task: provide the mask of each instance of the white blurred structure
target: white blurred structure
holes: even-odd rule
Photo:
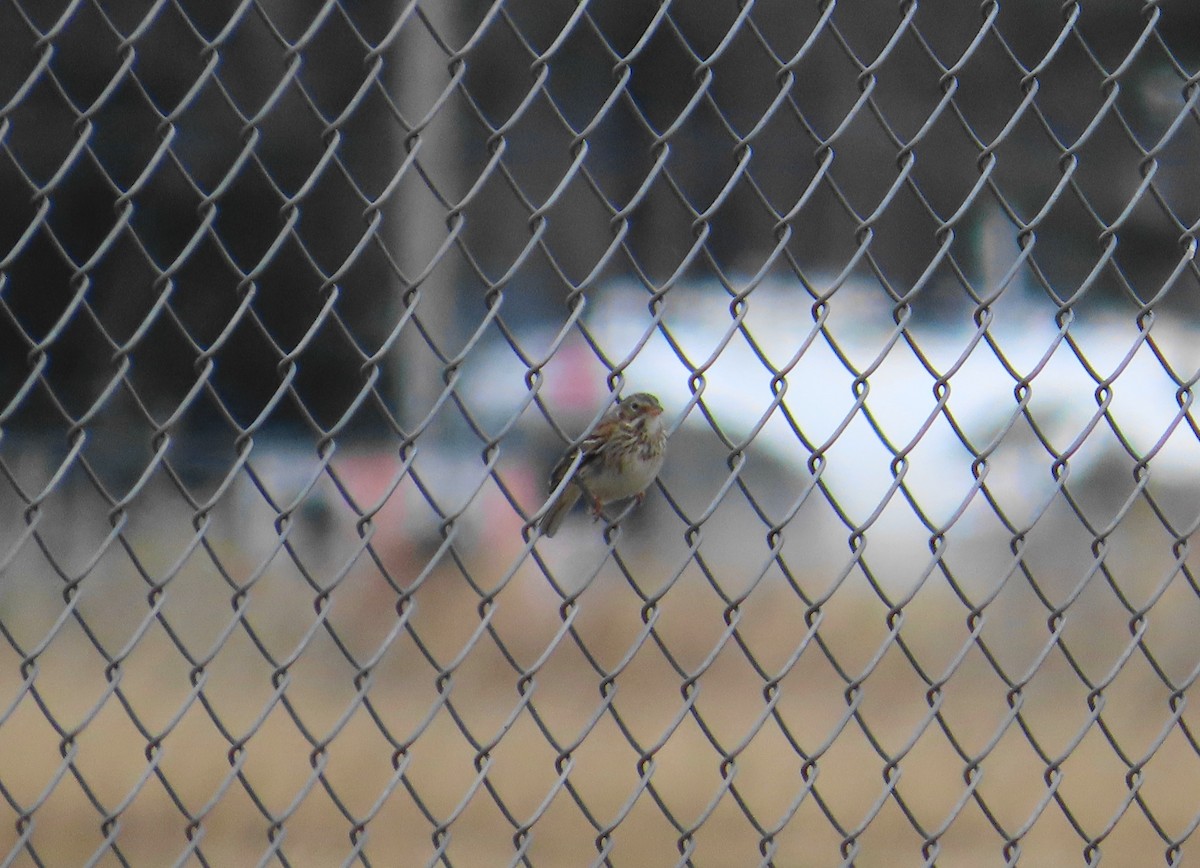
[[[892,304],[876,283],[852,279],[834,288],[821,312],[800,282],[765,281],[751,289],[742,307],[718,284],[679,284],[667,291],[657,324],[643,287],[631,284],[606,285],[590,297],[584,326],[608,359],[623,370],[626,392],[645,389],[658,395],[679,426],[679,440],[694,435],[711,445],[703,466],[680,467],[669,459],[664,479],[711,478],[710,496],[728,474],[729,449],[719,444],[694,395],[730,442],[745,449],[749,464],[764,461],[792,472],[772,476],[785,491],[771,503],[790,503],[805,494],[815,467],[832,503],[848,517],[805,537],[809,561],[846,562],[848,535],[861,525],[874,551],[892,550],[891,564],[907,575],[928,559],[932,534],[969,540],[981,533],[1011,540],[976,482],[980,473],[1006,520],[1018,528],[1052,528],[1044,513],[1059,491],[1065,461],[1067,487],[1123,503],[1135,489],[1134,463],[1147,458],[1150,490],[1177,492],[1200,477],[1200,443],[1179,406],[1187,398],[1153,352],[1156,347],[1183,381],[1200,367],[1200,351],[1189,327],[1162,319],[1140,334],[1134,316],[1075,317],[1064,330],[1056,327],[1055,308],[1033,291],[1014,284],[993,307],[985,328],[977,327],[969,310],[960,316],[912,317],[901,330],[892,319]],[[571,338],[547,368],[543,395],[551,406],[584,424],[606,399],[605,369],[582,340]],[[525,367],[502,343],[463,378],[467,402],[493,418],[503,418],[525,398]],[[934,530],[922,523],[894,481],[900,471],[907,491]],[[806,497],[832,516],[825,494],[814,489]],[[773,407],[776,376],[785,388],[782,403]],[[553,334],[534,334],[529,345],[550,344]],[[949,391],[939,408],[939,377]],[[831,277],[816,290],[827,293],[834,285]]]

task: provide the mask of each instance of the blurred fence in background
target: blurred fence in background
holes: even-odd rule
[[[11,0],[0,5],[0,861],[4,865],[967,865],[1176,864],[1200,848],[1200,720],[1189,703],[1200,666],[1200,600],[1190,539],[1200,520],[1200,433],[1192,410],[1200,364],[1196,247],[1200,205],[1200,6],[1189,0],[571,2],[567,0]],[[643,505],[595,523],[576,515],[553,541],[529,532],[551,466],[622,390],[659,394],[673,426],[665,471]]]

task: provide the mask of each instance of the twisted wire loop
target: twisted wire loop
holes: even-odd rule
[[[0,504],[0,864],[755,865],[1038,864],[1177,864],[1198,847],[1200,743],[1188,699],[1200,670],[1194,629],[1200,595],[1190,541],[1199,524],[1200,429],[1194,416],[1200,101],[1199,11],[1187,0],[1134,3],[802,3],[608,4],[563,0],[132,2],[9,0],[0,6]],[[644,503],[611,504],[598,522],[575,516],[553,542],[535,531],[551,464],[586,436],[621,392],[654,391],[672,419],[666,469]]]

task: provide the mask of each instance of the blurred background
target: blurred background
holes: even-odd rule
[[[1200,7],[1192,1],[714,0],[683,2],[532,0],[17,0],[0,6],[0,832],[0,865],[967,865],[1178,864],[1200,819],[1200,751],[1188,702],[1200,667],[1200,594],[1189,539],[1200,521],[1200,433],[1191,409],[1200,368],[1196,228],[1200,219]],[[660,396],[672,431],[665,469],[643,505],[572,517],[552,541],[530,533],[551,466],[622,392]]]

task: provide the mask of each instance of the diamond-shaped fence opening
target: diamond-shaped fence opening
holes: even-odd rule
[[[1190,0],[587,3],[570,0],[248,0],[11,0],[0,5],[0,853],[2,865],[1010,865],[1177,864],[1198,848],[1200,752],[1190,700],[1200,668],[1200,593],[1190,541],[1200,521],[1198,185],[1200,156],[1200,6]],[[641,391],[658,396],[669,436],[663,470],[644,495],[570,513],[553,539],[540,523],[557,498],[601,483],[613,403]]]

